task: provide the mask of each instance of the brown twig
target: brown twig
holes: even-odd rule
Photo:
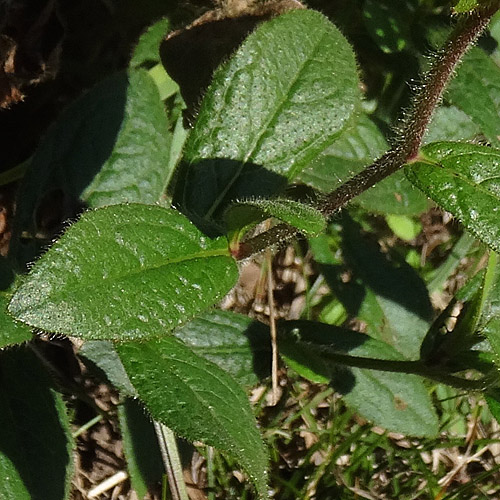
[[[476,41],[500,6],[500,1],[496,1],[484,6],[461,18],[443,46],[436,55],[430,69],[423,75],[421,87],[416,91],[409,111],[402,120],[399,133],[395,138],[392,148],[379,159],[320,200],[317,207],[328,219],[351,200],[398,170],[406,164],[416,160],[421,143],[434,111],[441,99],[444,90],[465,53]],[[242,243],[234,256],[240,261],[262,251],[266,248],[287,241],[297,234],[297,229],[286,224],[280,224]]]

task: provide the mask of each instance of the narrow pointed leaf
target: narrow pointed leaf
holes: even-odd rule
[[[179,435],[192,441],[200,441],[219,449],[238,461],[249,475],[261,498],[266,497],[267,491],[266,469],[267,465],[267,455],[246,395],[237,383],[225,372],[212,363],[193,353],[190,348],[174,337],[169,336],[144,342],[129,342],[117,345],[117,350],[128,374],[141,399],[154,419],[166,425]]]
[[[343,353],[359,357],[393,360],[403,360],[402,356],[392,347],[367,335],[320,323],[308,321],[292,321],[281,324],[280,349],[286,359],[292,361],[294,369],[307,378],[330,378],[337,391],[341,392],[349,405],[353,407],[362,415],[377,424],[389,430],[417,436],[434,436],[438,430],[438,420],[427,391],[421,379],[414,375],[348,367],[334,364],[328,357],[328,353]]]
[[[197,122],[185,146],[185,160],[193,165],[207,159],[205,173],[200,170],[196,183],[203,184],[211,173],[208,160],[220,159],[236,161],[239,166],[219,189],[219,193],[213,193],[209,202],[212,214],[229,187],[234,187],[244,164],[251,164],[266,168],[288,179],[292,179],[329,144],[340,134],[358,106],[360,98],[356,65],[352,49],[337,28],[318,12],[298,9],[285,14],[263,24],[252,33],[228,62],[224,64],[215,72],[213,81],[203,100]]]
[[[187,219],[175,210],[152,206],[131,204],[113,206],[86,213],[79,222],[70,228],[37,263],[26,280],[12,298],[9,310],[19,320],[43,330],[58,332],[87,339],[129,339],[163,334],[184,323],[219,300],[235,284],[238,274],[234,260],[228,256],[227,242],[224,238],[212,240],[206,237]]]
[[[442,207],[453,214],[472,233],[496,251],[500,251],[500,150],[478,145],[447,142],[428,144],[421,151],[421,160],[406,168],[406,172],[409,179]]]
[[[7,500],[64,500],[68,498],[73,467],[73,441],[71,437],[69,421],[62,397],[53,389],[50,378],[33,353],[26,347],[0,351],[0,498]]]

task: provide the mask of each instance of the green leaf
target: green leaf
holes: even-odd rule
[[[449,102],[464,111],[481,129],[493,146],[500,147],[500,69],[486,53],[478,48],[473,48],[465,57],[455,76],[448,86],[446,97]]]
[[[464,13],[469,12],[473,10],[479,6],[480,2],[477,0],[459,0],[455,5],[453,9],[455,13],[459,14],[460,13]]]
[[[44,137],[34,156],[17,199],[24,200],[17,207],[17,221],[13,252],[18,250],[20,237],[23,232],[33,235],[41,234],[46,238],[52,238],[58,227],[65,219],[75,217],[82,205],[81,200],[91,207],[127,202],[156,203],[162,196],[172,172],[168,167],[170,136],[168,129],[168,121],[155,84],[145,70],[136,70],[128,75],[122,72],[105,79],[69,106],[60,116]]]
[[[420,222],[417,222],[406,216],[394,215],[390,214],[386,216],[386,221],[389,227],[394,233],[398,237],[406,241],[410,241],[414,239],[419,235],[422,230],[422,226]]]
[[[356,63],[352,49],[337,28],[318,12],[307,10],[294,10],[263,24],[252,33],[228,62],[224,64],[215,72],[212,84],[204,97],[196,124],[185,145],[185,161],[194,165],[206,159],[205,166],[194,179],[194,190],[211,182],[211,161],[231,160],[237,165],[216,193],[209,192],[210,199],[198,200],[208,210],[189,205],[189,209],[203,215],[208,211],[209,215],[214,213],[227,192],[237,180],[245,164],[251,164],[265,168],[287,179],[293,179],[313,159],[341,133],[360,103]],[[220,162],[216,170],[228,165]],[[182,192],[180,202],[185,202]]]
[[[44,330],[62,333],[86,339],[131,339],[163,334],[184,323],[219,300],[235,284],[238,274],[236,263],[228,254],[227,241],[223,238],[212,240],[206,237],[187,219],[175,210],[152,206],[131,204],[113,206],[85,213],[79,222],[70,228],[36,264],[10,302],[9,311],[21,321]]]
[[[309,378],[311,371],[314,375],[313,382],[318,377],[331,379],[335,389],[343,394],[348,404],[353,407],[362,415],[377,424],[389,430],[417,436],[435,436],[438,430],[438,420],[427,391],[421,379],[414,375],[349,367],[333,364],[327,354],[341,353],[359,357],[392,360],[401,360],[402,356],[389,345],[361,333],[310,321],[290,321],[281,324],[280,350],[287,360],[294,361],[294,368],[302,375]]]
[[[284,199],[255,199],[245,201],[229,207],[225,215],[226,222],[230,231],[244,229],[251,223],[255,224],[269,217],[273,217],[296,228],[302,233],[309,236],[315,236],[325,230],[327,225],[326,220],[322,213],[314,207],[294,200]]]
[[[167,168],[170,151],[170,136],[168,130],[168,121],[156,86],[147,72],[138,70],[130,73],[122,125],[111,155],[84,191],[82,197],[92,207],[96,207],[125,202],[156,203],[162,196],[172,173]]]
[[[78,352],[79,357],[83,357],[87,365],[89,361],[92,368],[98,372],[99,378],[110,382],[120,393],[123,396],[136,397],[136,392],[128,377],[112,342],[99,340],[94,341],[89,341],[85,342]]]
[[[454,106],[440,106],[435,112],[428,129],[424,137],[424,144],[440,141],[455,141],[470,142],[481,134],[481,128],[465,113]]]
[[[63,399],[52,387],[50,378],[32,351],[24,347],[0,351],[0,498],[20,500],[63,500],[68,498],[73,467],[73,443],[70,432],[70,426]]]
[[[361,233],[360,227],[346,215],[344,216],[341,247],[345,262],[352,274],[350,281],[346,283],[340,278],[345,270],[331,258],[331,250],[319,240],[312,247],[316,260],[320,265],[320,270],[335,295],[341,302],[351,317],[356,317],[366,323],[368,334],[392,346],[409,359],[418,359],[421,343],[428,329],[433,310],[424,282],[408,264],[400,256],[383,253],[376,242]]]
[[[138,402],[130,398],[118,407],[118,414],[123,442],[123,447],[132,486],[140,499],[144,498],[149,491],[150,487],[160,483],[164,472],[162,459],[156,436],[152,422]]]
[[[360,115],[352,126],[347,130],[315,160],[298,175],[297,179],[323,192],[330,192],[339,186],[383,154],[388,148],[387,142],[377,126],[365,115]],[[372,212],[406,215],[419,214],[427,209],[427,201],[424,196],[407,181],[402,171],[392,175],[361,195],[355,198],[353,202]]]
[[[173,335],[184,342],[194,353],[214,363],[228,373],[240,384],[245,387],[251,387],[270,375],[271,359],[270,334],[268,326],[243,315],[227,311],[214,310],[197,317],[182,327],[174,330]]]
[[[266,476],[267,460],[266,451],[258,431],[254,417],[245,393],[229,375],[212,363],[195,354],[178,339],[169,336],[144,342],[130,342],[117,345],[117,350],[128,374],[139,395],[154,419],[166,425],[179,435],[191,441],[200,441],[219,449],[238,461],[249,475],[261,498],[267,497],[267,480]]]
[[[24,324],[14,321],[11,316],[7,313],[6,309],[10,299],[10,295],[0,292],[0,348],[30,340],[32,337],[31,329]]]
[[[160,62],[159,47],[161,42],[170,30],[171,25],[168,18],[164,18],[149,26],[147,29],[140,37],[138,42],[133,52],[129,65],[132,68],[138,68],[150,64],[153,66]]]
[[[345,260],[354,273],[354,277],[357,281],[359,298],[358,317],[367,323],[371,335],[387,343],[409,359],[419,359],[420,345],[428,329],[433,311],[425,284],[415,271],[402,259],[382,253],[377,243],[361,233],[359,226],[349,219],[344,219],[342,249]],[[354,313],[352,304],[346,304],[349,311]],[[327,275],[327,282],[331,282],[331,276]]]
[[[15,344],[24,342],[32,338],[32,334],[31,329],[21,323],[14,321],[11,316],[7,313],[7,306],[12,295],[12,290],[15,286],[14,284],[16,276],[10,262],[7,258],[0,257],[0,348]]]
[[[421,160],[407,167],[406,172],[409,179],[442,207],[453,214],[469,231],[496,251],[500,251],[500,226],[499,222],[500,206],[500,150],[477,145],[447,142],[429,144],[421,150],[420,156]]]
[[[365,0],[363,7],[363,16],[366,27],[370,35],[384,53],[392,53],[399,52],[407,48],[411,43],[411,34],[412,14],[404,3],[399,0]]]

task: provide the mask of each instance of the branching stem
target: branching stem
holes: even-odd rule
[[[500,6],[500,2],[496,0],[488,5],[482,6],[470,14],[461,18],[443,46],[435,56],[431,68],[422,76],[422,84],[415,94],[409,111],[402,120],[399,133],[396,137],[390,150],[372,164],[320,200],[317,207],[328,219],[351,200],[398,170],[417,159],[422,140],[433,113],[440,101],[444,90],[465,53],[476,41]],[[295,228],[286,224],[280,224],[252,238],[241,244],[235,256],[238,260],[245,259],[269,247],[290,239],[299,232]]]

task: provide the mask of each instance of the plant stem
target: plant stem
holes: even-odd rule
[[[434,111],[441,99],[444,90],[465,53],[475,42],[488,24],[492,16],[500,7],[500,2],[496,0],[488,5],[480,7],[472,13],[461,18],[443,46],[435,56],[431,68],[423,75],[421,87],[416,91],[409,110],[402,119],[399,133],[396,137],[390,150],[372,164],[320,200],[317,207],[326,218],[330,218],[341,208],[354,198],[406,165],[416,160],[421,143]],[[286,224],[279,224],[269,230],[243,242],[235,256],[238,260],[242,260],[269,247],[290,239],[298,233],[297,229]]]
[[[165,467],[172,500],[189,500],[189,498],[184,481],[182,467],[175,436],[172,430],[157,421],[154,421],[154,426],[161,452],[162,457]]]
[[[483,391],[491,382],[488,376],[477,380],[467,379],[448,374],[428,366],[420,360],[415,361],[397,360],[387,360],[375,358],[361,357],[340,353],[330,351],[326,351],[319,346],[313,346],[309,343],[308,346],[319,352],[323,358],[328,359],[338,364],[352,367],[399,373],[412,374],[421,376],[437,382],[446,384],[453,387],[469,391]]]

